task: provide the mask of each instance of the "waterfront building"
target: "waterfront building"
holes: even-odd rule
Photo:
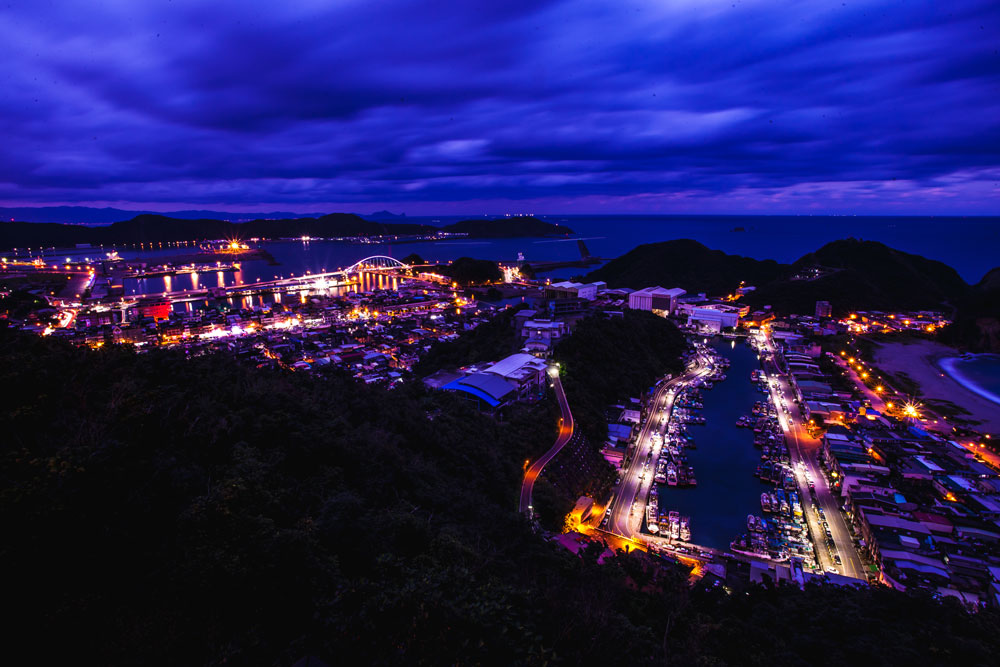
[[[677,306],[676,315],[688,315],[688,326],[719,332],[727,328],[736,328],[739,324],[741,308],[725,304],[718,304],[714,303],[700,304],[683,303]]]
[[[827,301],[817,301],[815,305],[815,316],[819,318],[828,318],[832,316],[832,308],[831,304]]]
[[[582,283],[578,283],[570,281],[563,281],[545,286],[545,298],[550,299],[578,298],[591,301],[596,300],[598,292],[606,288],[606,282]]]
[[[687,293],[684,289],[677,288],[669,289],[657,286],[640,289],[629,294],[629,308],[633,310],[643,310],[662,315],[669,315],[674,313],[677,307],[677,299]]]
[[[156,320],[165,320],[170,317],[172,310],[170,301],[164,298],[147,298],[139,300],[136,308],[136,312],[139,317],[150,317]]]

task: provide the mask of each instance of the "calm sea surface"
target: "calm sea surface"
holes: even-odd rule
[[[1000,405],[1000,355],[994,354],[979,354],[942,360],[941,365],[954,379],[976,393]]]

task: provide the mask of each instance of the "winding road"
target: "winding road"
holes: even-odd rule
[[[559,434],[554,444],[548,451],[529,466],[525,474],[522,484],[519,503],[519,512],[526,513],[533,518],[532,496],[534,484],[546,465],[559,453],[572,437],[574,430],[574,424],[572,414],[562,386],[557,366],[549,366],[548,374],[552,382],[560,408],[561,414]]]

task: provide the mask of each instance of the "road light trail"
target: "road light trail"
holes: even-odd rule
[[[652,474],[646,479],[642,479],[642,464],[652,451],[652,439],[650,435],[653,428],[664,430],[666,422],[656,417],[661,409],[666,416],[671,415],[675,395],[675,389],[708,372],[707,363],[700,353],[694,358],[694,364],[684,374],[661,383],[654,393],[649,416],[645,421],[636,442],[636,450],[626,467],[623,475],[615,491],[611,504],[611,513],[607,520],[607,531],[613,534],[630,540],[640,537],[642,522],[645,515],[645,502],[642,503],[642,511],[636,514],[632,512],[633,505],[642,492],[647,491],[652,482]]]
[[[804,500],[810,496],[810,490],[802,473],[803,466],[814,481],[815,498],[824,515],[834,546],[833,550],[841,559],[841,564],[837,565],[826,548],[825,531],[821,529],[822,520],[810,504],[803,503],[803,510],[813,539],[816,559],[824,570],[831,569],[850,577],[862,579],[866,578],[860,558],[854,545],[854,541],[837,501],[833,496],[818,462],[819,440],[806,433],[800,420],[790,413],[786,415],[778,409],[779,421],[785,434],[793,464],[793,470],[800,497]],[[776,363],[776,350],[772,339],[766,331],[761,337],[770,366],[766,371],[773,380],[768,383],[771,399],[777,409],[784,404],[794,404],[794,394],[786,375],[782,374]]]
[[[561,422],[558,436],[554,444],[548,451],[529,466],[525,474],[522,484],[519,502],[519,512],[523,513],[527,512],[533,519],[532,495],[534,484],[546,465],[555,457],[570,440],[574,432],[574,424],[572,414],[562,386],[557,366],[550,366],[548,370],[549,377],[552,379],[554,388],[561,412]]]

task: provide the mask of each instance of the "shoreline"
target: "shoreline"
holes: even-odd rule
[[[970,379],[956,368],[956,362],[962,361],[963,357],[943,357],[935,360],[935,363],[953,380],[966,389],[1000,406],[1000,396],[979,385]]]
[[[957,418],[964,421],[977,422],[973,428],[991,433],[1000,433],[1000,403],[983,395],[952,375],[942,363],[947,359],[957,359],[962,355],[955,349],[940,343],[929,341],[906,343],[896,342],[879,344],[875,354],[875,362],[878,367],[891,375],[904,374],[919,387],[921,400],[949,402],[970,413]]]

